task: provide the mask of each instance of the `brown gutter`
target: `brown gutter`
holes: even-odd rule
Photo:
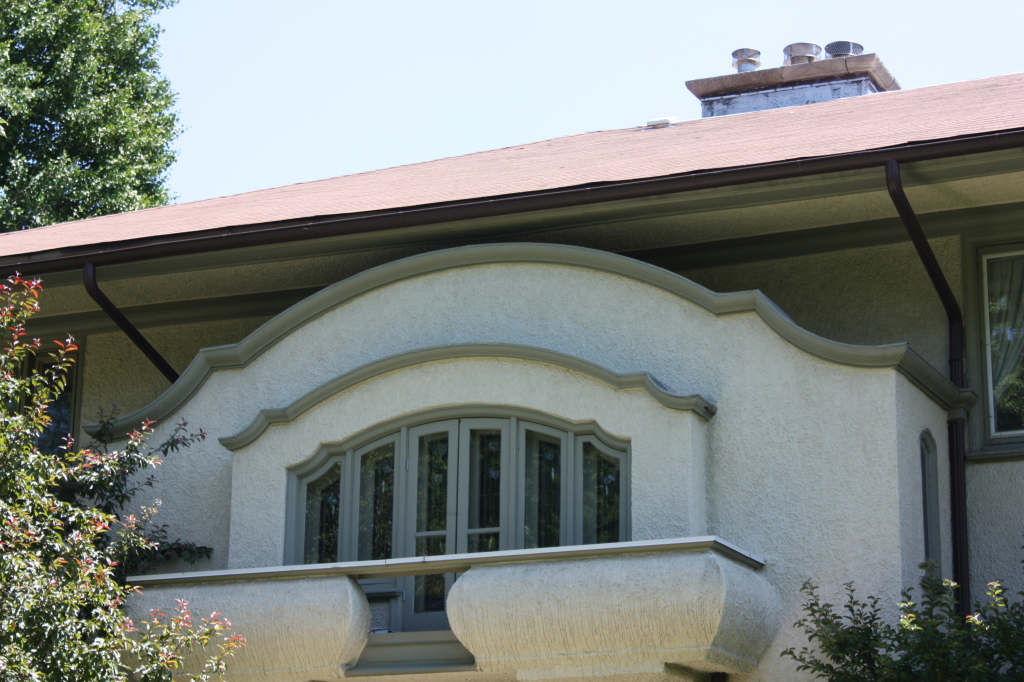
[[[87,292],[112,320],[146,356],[167,379],[172,385],[180,377],[170,365],[116,306],[99,288],[96,280],[95,267],[90,263],[86,263],[83,268],[83,282]]]
[[[706,170],[654,178],[605,183],[593,183],[573,187],[353,215],[328,216],[304,220],[236,226],[192,233],[125,241],[47,252],[37,257],[22,256],[0,261],[0,276],[16,272],[33,275],[83,268],[86,262],[99,266],[197,253],[388,230],[625,200],[883,166],[891,159],[905,163],[1024,147],[1024,127],[1003,131],[934,141],[916,142],[873,150],[724,169]]]
[[[891,159],[885,164],[887,189],[939,297],[946,311],[949,328],[949,372],[951,381],[959,388],[966,388],[964,361],[965,336],[962,312],[903,189],[899,162]],[[966,490],[966,448],[965,417],[960,416],[947,422],[950,475],[950,495],[953,548],[953,580],[958,583],[957,594],[958,611],[965,616],[971,613],[970,579]]]

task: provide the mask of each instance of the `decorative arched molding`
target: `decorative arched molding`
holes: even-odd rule
[[[302,396],[286,407],[262,410],[250,424],[237,434],[219,439],[220,443],[229,450],[236,451],[252,443],[271,425],[290,422],[331,396],[387,373],[427,363],[449,360],[475,358],[493,358],[523,360],[551,365],[586,375],[620,390],[643,389],[655,400],[669,409],[694,411],[705,419],[710,419],[716,411],[714,405],[698,395],[685,396],[672,393],[660,382],[648,373],[618,374],[596,364],[576,357],[540,348],[508,344],[460,344],[449,346],[421,349],[376,361],[323,384]]]
[[[574,246],[527,243],[505,243],[464,246],[417,255],[372,268],[321,290],[274,317],[238,343],[201,350],[174,384],[150,404],[114,422],[112,426],[114,437],[120,437],[145,420],[161,421],[176,411],[194,395],[214,370],[243,368],[290,333],[334,308],[373,291],[405,280],[445,271],[491,264],[542,264],[599,271],[634,280],[665,291],[701,307],[717,316],[755,313],[782,338],[810,355],[841,365],[864,368],[894,368],[945,409],[962,409],[974,405],[978,396],[971,391],[959,389],[905,343],[870,346],[851,345],[823,338],[801,327],[760,291],[716,293],[677,274],[621,255]],[[91,424],[84,427],[89,435],[97,435],[99,424]]]

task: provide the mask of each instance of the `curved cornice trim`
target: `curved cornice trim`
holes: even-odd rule
[[[610,273],[656,287],[696,304],[718,316],[756,312],[777,334],[803,351],[830,362],[860,368],[895,368],[945,408],[950,409],[972,405],[977,397],[972,392],[959,390],[946,378],[903,343],[877,346],[859,346],[828,340],[800,327],[760,291],[715,293],[679,275],[646,263],[616,254],[574,246],[527,243],[505,243],[464,246],[417,255],[372,268],[317,292],[271,319],[238,343],[201,350],[175,383],[149,405],[116,421],[112,425],[115,437],[125,434],[147,419],[159,422],[172,414],[195,394],[214,370],[243,368],[285,336],[335,307],[373,291],[401,281],[449,270],[495,263],[530,263],[582,268]],[[100,425],[90,424],[84,429],[94,436]]]
[[[659,381],[647,373],[618,374],[594,363],[572,356],[536,347],[507,344],[459,344],[448,346],[420,349],[375,361],[321,385],[299,398],[287,407],[262,410],[248,426],[235,435],[219,439],[220,443],[229,450],[236,451],[252,443],[263,434],[270,425],[290,422],[326,399],[361,383],[390,372],[433,362],[458,359],[492,358],[525,360],[554,366],[587,375],[618,389],[643,389],[654,399],[669,409],[694,411],[705,419],[710,419],[717,409],[699,395],[682,396],[671,392]]]

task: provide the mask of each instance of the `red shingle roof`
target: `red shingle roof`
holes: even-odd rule
[[[357,213],[560,188],[595,182],[621,181],[862,151],[904,144],[1024,127],[1024,73],[972,81],[885,93],[788,108],[682,122],[663,130],[634,128],[587,133],[445,159],[212,199],[108,216],[0,235],[0,257],[88,245],[319,216]]]

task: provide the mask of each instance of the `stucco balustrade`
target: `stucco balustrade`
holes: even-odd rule
[[[227,614],[249,644],[230,663],[230,680],[249,682],[335,680],[351,675],[390,675],[400,668],[405,672],[465,672],[467,663],[445,667],[429,657],[398,661],[360,660],[370,624],[367,600],[355,579],[461,572],[446,602],[453,633],[475,658],[475,668],[488,679],[529,679],[607,677],[621,680],[693,677],[692,671],[748,672],[755,667],[777,631],[780,611],[774,591],[760,571],[762,561],[713,536],[469,554],[146,576],[131,579],[144,590],[130,605],[133,618],[144,618],[150,608],[170,608],[176,599],[187,598],[198,616],[216,609]],[[195,656],[186,669],[196,669],[201,661]],[[417,639],[415,632],[390,637]]]
[[[780,622],[776,595],[766,580],[750,567],[710,550],[701,552],[676,552],[475,567],[457,581],[447,601],[450,624],[457,637],[474,654],[480,671],[515,671],[518,680],[599,677],[669,672],[671,664],[702,671],[750,672],[769,645]]]
[[[245,637],[247,643],[229,659],[230,682],[305,682],[312,679],[327,681],[344,679],[344,670],[356,662],[366,642],[370,621],[369,607],[365,595],[356,581],[345,575],[311,577],[223,581],[182,583],[172,580],[148,585],[129,601],[129,615],[137,622],[150,619],[150,609],[158,609],[170,617],[178,599],[187,599],[195,620],[217,611],[229,618],[235,632]],[[184,661],[183,672],[199,672],[206,656],[192,653]],[[145,578],[133,583],[148,583]]]

